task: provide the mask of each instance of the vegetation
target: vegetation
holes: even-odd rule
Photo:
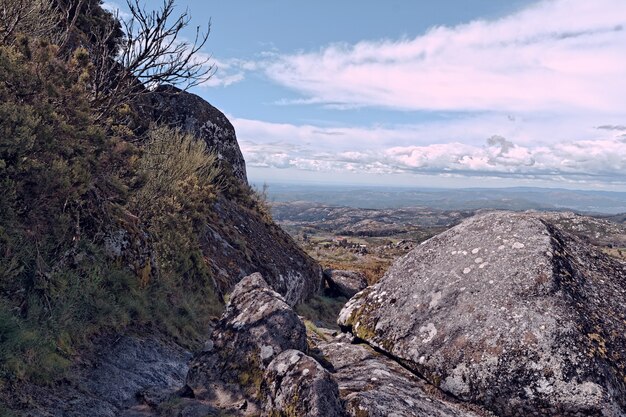
[[[305,303],[296,306],[296,312],[307,319],[305,323],[310,331],[315,331],[315,327],[318,326],[331,329],[338,329],[337,320],[339,313],[347,301],[348,300],[342,297],[334,298],[319,295],[312,298]]]
[[[105,94],[112,98],[106,105],[107,118],[102,118],[103,104],[94,98],[97,63],[114,57],[107,54],[121,48],[119,42],[166,30],[159,44],[147,48],[156,60],[168,53],[186,57],[191,81],[202,73],[193,57],[199,45],[168,49],[168,43],[188,21],[187,16],[169,21],[173,2],[166,1],[162,10],[153,15],[137,8],[133,15],[146,17],[141,30],[122,35],[117,20],[101,8],[99,0],[0,0],[0,223],[0,392],[23,380],[47,384],[61,379],[78,355],[85,353],[98,338],[130,331],[159,331],[190,347],[198,346],[209,320],[222,309],[207,262],[203,257],[198,237],[211,216],[211,206],[220,193],[233,193],[252,207],[257,199],[245,186],[232,185],[201,141],[175,130],[153,125],[148,132],[133,132],[125,123],[133,113],[133,97],[117,87],[121,79],[111,75]],[[108,39],[93,38],[107,29]],[[134,71],[115,62],[119,71]],[[52,15],[57,21],[45,20]]]
[[[27,33],[34,37],[60,40],[62,33],[60,29],[60,23],[61,17],[58,10],[53,3],[45,0],[0,0],[0,43],[4,45],[14,44],[18,34],[23,34]]]
[[[190,16],[187,10],[178,16],[174,15],[175,5],[174,0],[163,0],[160,9],[152,11],[146,10],[138,0],[126,0],[130,15],[127,20],[113,19],[105,24],[95,25],[89,44],[93,57],[90,75],[92,105],[98,109],[98,117],[109,116],[119,105],[132,100],[136,100],[158,86],[166,84],[177,85],[186,90],[207,80],[213,75],[215,68],[208,57],[203,57],[198,53],[207,41],[210,29],[210,23],[203,34],[197,26],[194,42],[189,42],[180,36],[182,30],[190,24]]]

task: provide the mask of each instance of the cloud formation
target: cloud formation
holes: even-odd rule
[[[250,73],[264,74],[270,80],[299,94],[294,98],[279,100],[276,105],[324,106],[339,110],[338,115],[368,106],[367,114],[376,114],[376,109],[395,110],[417,115],[421,121],[411,124],[374,124],[357,126],[274,123],[232,117],[248,166],[315,172],[388,174],[407,174],[540,180],[545,182],[614,185],[626,190],[626,14],[626,0],[541,0],[498,20],[477,20],[463,25],[434,27],[415,38],[361,41],[355,44],[332,44],[319,49],[286,54],[274,51],[258,56],[255,62],[235,59],[218,62],[220,70],[208,86],[225,86],[241,81]]]
[[[500,136],[488,137],[478,144],[468,144],[457,141],[422,145],[392,146],[380,137],[399,134],[396,130],[380,130],[374,134],[377,140],[371,140],[364,136],[358,151],[349,150],[354,141],[365,132],[360,128],[343,128],[339,136],[336,128],[327,130],[334,133],[329,136],[322,128],[311,126],[300,126],[236,119],[234,123],[237,129],[243,153],[248,165],[254,167],[333,172],[358,172],[374,174],[413,173],[532,179],[548,177],[569,182],[600,181],[613,184],[626,184],[626,137],[612,135],[602,139],[559,142],[548,145],[520,145]],[[410,129],[402,134],[410,136]]]
[[[555,0],[540,2],[518,12],[495,21],[480,20],[453,27],[434,27],[424,34],[411,39],[360,42],[354,45],[334,44],[317,51],[278,56],[265,67],[267,76],[276,82],[299,92],[306,98],[299,102],[343,106],[372,106],[408,110],[451,110],[527,112],[559,109],[565,111],[587,110],[597,112],[612,111],[626,105],[626,27],[626,3],[622,0]]]

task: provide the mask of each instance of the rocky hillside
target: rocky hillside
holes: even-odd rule
[[[272,289],[259,273],[248,276],[237,284],[226,309],[204,346],[190,361],[186,376],[147,390],[141,390],[119,415],[127,417],[196,416],[233,416],[374,417],[399,416],[403,417],[584,416],[626,416],[624,384],[626,345],[626,266],[561,228],[552,214],[496,212],[478,215],[433,238],[397,261],[381,281],[355,294],[338,317],[343,333],[318,327],[298,316],[282,296]],[[351,287],[344,274],[332,274],[326,278]]]
[[[320,292],[322,269],[273,221],[262,196],[247,184],[245,166],[232,125],[220,111],[199,97],[165,84],[150,90],[141,85],[141,78],[111,58],[123,45],[119,22],[95,0],[51,3],[67,8],[65,15],[46,1],[27,0],[3,3],[0,21],[13,13],[19,18],[8,33],[0,33],[0,304],[0,415],[48,416],[88,415],[101,416],[117,415],[144,388],[170,386],[185,377],[189,353],[202,347],[213,321],[218,318],[233,287],[246,275],[261,271],[269,285],[292,306]],[[111,29],[109,42],[101,45],[98,35]],[[50,19],[50,27],[37,27],[43,18]]]
[[[450,396],[436,390],[394,361],[364,345],[352,344],[350,336],[312,327],[307,327],[279,294],[271,290],[260,274],[253,274],[239,283],[224,314],[214,330],[204,350],[193,358],[184,385],[174,386],[148,395],[140,394],[138,403],[131,406],[120,415],[125,417],[146,416],[278,416],[319,417],[404,416],[477,417],[486,414],[478,408],[461,403]]]
[[[602,254],[594,245],[623,245],[623,224],[587,220],[576,215],[496,212],[475,216],[418,245],[421,239],[385,243],[389,253],[412,251],[398,260],[380,281],[368,287],[368,276],[338,267],[325,271],[273,221],[263,196],[250,187],[233,126],[220,111],[199,97],[161,81],[191,77],[197,67],[176,67],[185,53],[162,26],[174,2],[164,1],[161,15],[137,9],[130,12],[143,18],[144,39],[158,39],[148,54],[148,76],[135,61],[112,58],[141,51],[142,43],[127,42],[118,18],[102,8],[99,0],[72,2],[25,0],[3,2],[0,25],[0,394],[0,416],[59,417],[354,416],[626,416],[626,264]],[[466,217],[466,212],[370,211],[331,207],[282,207],[330,233],[378,236],[393,233],[432,235],[436,227],[448,227]],[[323,328],[297,314],[344,303],[350,297],[338,320],[343,332]],[[149,72],[164,65],[174,72],[155,78]],[[174,34],[189,22],[184,14],[173,26]],[[367,245],[359,242],[354,248],[367,253]],[[173,52],[158,48],[174,44]],[[7,26],[6,18],[19,17]]]

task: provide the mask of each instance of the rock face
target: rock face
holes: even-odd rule
[[[223,113],[200,97],[172,86],[161,86],[149,95],[150,106],[146,106],[151,114],[150,119],[160,124],[164,124],[181,128],[186,131],[205,141],[211,151],[216,153],[219,160],[224,162],[231,169],[234,176],[242,181],[247,182],[245,162],[236,139],[235,129]]]
[[[459,404],[453,403],[451,398],[447,398],[436,389],[430,386],[395,362],[378,353],[368,346],[351,344],[340,338],[316,344],[326,359],[333,365],[334,371],[333,376],[337,381],[346,410],[351,417],[385,417],[389,416],[402,417],[474,417],[478,415]]]
[[[598,252],[577,238],[559,230],[549,221],[537,214],[495,212],[474,217],[426,242],[396,262],[381,281],[350,300],[340,315],[339,324],[370,344],[388,353],[436,386],[462,400],[480,404],[502,416],[552,415],[567,416],[625,416],[626,410],[626,266]]]
[[[205,233],[200,238],[203,253],[216,280],[218,290],[223,294],[228,293],[243,277],[259,271],[271,287],[282,295],[290,305],[294,305],[314,295],[320,291],[322,283],[322,269],[315,261],[300,249],[289,235],[269,219],[261,217],[258,212],[245,208],[235,202],[220,197],[212,208],[216,218],[207,220]]]
[[[224,114],[200,97],[171,86],[160,86],[134,105],[139,120],[133,120],[133,129],[138,132],[146,131],[152,123],[166,125],[182,129],[205,141],[210,151],[216,154],[226,172],[241,182],[218,196],[211,209],[214,215],[206,219],[203,230],[200,234],[203,255],[211,271],[218,294],[223,297],[244,277],[255,272],[261,272],[270,286],[284,296],[291,306],[303,301],[321,291],[322,271],[320,266],[298,246],[288,234],[275,224],[270,215],[264,215],[250,206],[240,194],[248,193],[245,162],[237,142],[234,128]],[[142,272],[147,269],[145,265],[155,268],[144,259],[127,249],[134,249],[128,231],[114,229],[107,238],[107,251],[113,256],[121,256],[123,260]]]
[[[86,370],[85,375],[73,375],[73,378],[83,382],[60,387],[53,392],[44,387],[33,386],[26,389],[33,391],[33,395],[38,401],[38,407],[22,414],[29,417],[53,417],[118,416],[125,408],[134,403],[136,393],[147,388],[166,390],[170,389],[174,390],[183,384],[188,368],[187,364],[191,354],[175,344],[167,344],[151,339],[142,339],[135,337],[122,337],[102,355],[97,365],[92,369]]]
[[[266,396],[267,402],[265,408],[266,416],[331,417],[343,417],[345,414],[341,403],[337,384],[328,371],[323,368],[316,360],[298,350],[287,350],[278,355],[269,365],[265,373],[262,391]]]
[[[338,296],[342,296],[349,299],[357,293],[367,287],[367,282],[364,275],[358,272],[345,270],[334,270],[328,269],[324,271],[324,277],[328,286],[329,291],[333,294]]]

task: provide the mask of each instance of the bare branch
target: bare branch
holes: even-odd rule
[[[113,29],[104,30],[96,35],[95,56],[95,73],[93,77],[93,100],[101,115],[105,115],[122,103],[131,101],[139,96],[161,85],[168,84],[175,85],[184,90],[198,85],[209,79],[215,73],[215,67],[211,62],[211,56],[202,56],[201,50],[207,41],[210,30],[210,21],[204,33],[197,27],[193,42],[182,39],[181,33],[191,23],[188,9],[176,16],[174,0],[164,0],[160,8],[154,11],[147,11],[138,0],[126,0],[131,17],[121,23],[126,36],[119,44],[119,49],[115,55],[107,46]]]
[[[50,0],[0,0],[0,44],[11,44],[15,41],[15,36],[20,33],[39,38],[45,38],[56,41],[60,34],[59,21],[59,11]]]

